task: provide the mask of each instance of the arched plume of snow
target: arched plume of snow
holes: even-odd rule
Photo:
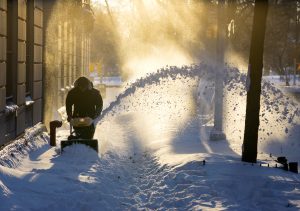
[[[213,81],[214,77],[214,68],[201,62],[201,64],[197,65],[178,67],[169,67],[163,68],[154,73],[149,74],[133,83],[118,96],[103,112],[101,116],[98,120],[99,126],[99,132],[105,133],[105,130],[110,130],[117,134],[114,136],[107,134],[106,140],[111,139],[112,142],[118,142],[117,137],[126,137],[128,132],[119,124],[117,119],[107,119],[108,116],[119,116],[124,111],[135,111],[139,105],[133,102],[138,101],[141,103],[136,94],[142,90],[146,93],[148,88],[152,86],[161,86],[163,81],[173,81],[179,78],[187,78],[200,80],[205,78]],[[269,82],[263,80],[262,85],[261,116],[261,125],[259,134],[260,140],[260,151],[264,151],[267,145],[271,144],[275,139],[283,141],[285,136],[289,134],[289,130],[298,124],[299,118],[299,111],[295,102],[285,96],[286,95]],[[245,114],[246,78],[246,74],[242,73],[237,69],[232,67],[227,66],[224,70],[226,73],[224,93],[224,129],[228,137],[231,146],[237,153],[241,153],[244,119]],[[160,107],[154,103],[159,103],[160,99],[155,99],[158,101],[150,101],[154,107]],[[277,144],[271,151],[278,152],[279,148]],[[151,106],[144,102],[139,106]],[[144,134],[149,133],[145,127]],[[125,140],[122,147],[127,145]],[[147,122],[139,122],[139,124],[145,124]],[[107,141],[104,145],[110,145]],[[110,121],[106,125],[105,121]],[[262,140],[266,140],[262,145]],[[139,118],[133,120],[137,121]]]
[[[179,67],[173,66],[162,68],[153,73],[149,73],[146,77],[143,77],[137,80],[133,83],[122,93],[118,96],[116,100],[111,103],[105,110],[103,110],[102,114],[98,121],[100,120],[106,115],[110,112],[112,112],[114,108],[115,107],[121,103],[123,99],[135,93],[136,89],[143,88],[145,88],[145,86],[155,84],[159,85],[161,80],[170,78],[173,80],[175,80],[177,76],[187,77],[191,78],[198,77],[200,78],[206,74],[214,74],[214,68],[204,63],[200,63],[199,65],[194,64],[194,65]]]

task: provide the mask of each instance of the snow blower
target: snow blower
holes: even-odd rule
[[[61,149],[62,153],[65,147],[70,146],[74,144],[82,144],[87,146],[93,149],[97,152],[98,152],[98,140],[96,139],[87,139],[81,136],[83,135],[73,131],[73,127],[79,128],[83,127],[82,128],[90,126],[94,123],[93,122],[90,118],[75,118],[70,121],[70,135],[67,140],[65,140],[61,141]],[[56,146],[56,128],[61,127],[62,123],[59,121],[54,121],[50,122],[50,134],[52,134],[50,137],[50,145],[52,146]]]
[[[61,150],[63,151],[64,148],[68,146],[70,146],[74,144],[83,144],[94,149],[97,153],[98,151],[98,140],[94,139],[87,139],[81,134],[75,131],[73,131],[73,127],[79,128],[83,128],[84,131],[84,127],[88,127],[92,125],[93,123],[92,119],[90,118],[73,118],[70,122],[70,135],[66,141],[61,141]]]

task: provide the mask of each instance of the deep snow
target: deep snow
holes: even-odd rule
[[[128,86],[113,103],[107,106],[99,120],[95,136],[100,142],[100,155],[85,146],[77,145],[66,149],[66,153],[60,154],[59,147],[50,148],[43,136],[34,141],[29,153],[17,153],[12,157],[9,150],[0,154],[0,191],[0,210],[167,210],[300,210],[300,175],[273,168],[275,156],[284,155],[291,161],[300,161],[299,148],[299,105],[268,82],[263,82],[262,104],[259,151],[260,162],[254,165],[242,163],[240,159],[245,105],[245,76],[240,74],[236,69],[229,68],[226,80],[224,103],[225,107],[224,124],[228,140],[212,143],[208,138],[213,122],[209,117],[204,122],[199,113],[202,107],[201,100],[212,98],[207,96],[203,99],[203,92],[199,92],[198,84],[205,83],[213,78],[213,70],[207,66],[202,65],[181,68],[171,67],[149,75]],[[58,136],[59,141],[65,139],[68,134],[68,130],[60,130]],[[211,100],[207,100],[206,110],[212,107]],[[268,153],[274,154],[271,158]],[[267,167],[268,162],[271,167]]]

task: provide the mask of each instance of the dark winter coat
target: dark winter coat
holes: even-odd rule
[[[99,91],[95,88],[91,87],[85,91],[84,92],[80,91],[78,87],[75,87],[69,91],[66,100],[66,109],[68,117],[76,118],[77,117],[89,117],[93,119],[100,115],[103,107],[103,101]],[[72,110],[72,106],[74,106],[73,108]]]

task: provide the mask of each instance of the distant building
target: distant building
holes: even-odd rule
[[[109,87],[121,87],[123,84],[122,78],[119,76],[114,76],[110,77],[103,77],[102,80],[102,84],[103,84]]]

